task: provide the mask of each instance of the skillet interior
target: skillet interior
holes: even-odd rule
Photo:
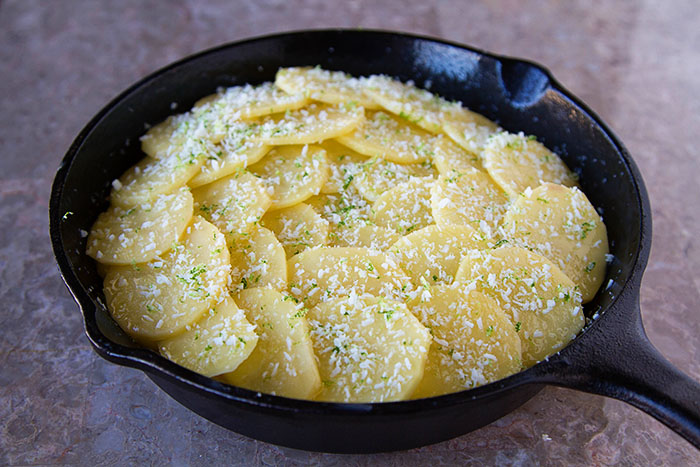
[[[642,237],[649,228],[644,206],[646,196],[635,166],[622,147],[599,119],[558,85],[544,68],[527,62],[494,56],[440,41],[401,34],[367,31],[312,31],[259,38],[214,49],[181,61],[150,76],[120,95],[90,122],[72,145],[56,177],[51,198],[51,237],[63,277],[82,308],[88,337],[101,355],[115,362],[145,369],[152,379],[183,404],[219,424],[252,437],[297,448],[341,452],[370,452],[403,449],[437,442],[483,426],[521,405],[540,389],[535,368],[480,388],[426,400],[379,404],[324,404],[273,397],[223,385],[184,369],[135,344],[113,322],[103,306],[102,284],[92,260],[84,254],[85,242],[78,230],[88,231],[98,214],[107,207],[110,182],[143,156],[138,141],[145,124],[155,124],[174,112],[173,102],[179,111],[188,110],[197,99],[215,91],[216,87],[271,81],[280,66],[315,65],[345,71],[356,76],[383,73],[417,84],[450,99],[462,101],[465,105],[499,122],[506,129],[532,134],[558,153],[579,176],[582,189],[605,218],[614,262],[609,266],[603,288],[586,308],[586,316],[604,315],[625,287],[636,290],[649,247]]]

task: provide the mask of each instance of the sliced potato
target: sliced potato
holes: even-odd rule
[[[272,203],[266,188],[260,180],[246,171],[240,170],[233,174],[207,185],[202,186],[193,190],[195,213],[201,215],[214,224],[226,235],[244,233],[251,230]]]
[[[321,383],[310,337],[308,323],[304,317],[306,310],[276,290],[265,288],[252,288],[240,292],[235,298],[238,305],[245,311],[247,319],[255,325],[259,337],[257,345],[251,354],[235,371],[222,375],[222,379],[230,384],[257,391],[287,397],[303,399],[312,399],[319,391]]]
[[[425,162],[430,160],[432,153],[432,135],[424,130],[414,127],[403,120],[385,112],[378,111],[376,112],[368,112],[365,121],[351,132],[337,138],[339,142],[359,153],[371,157],[378,157],[390,161],[404,164]]]
[[[253,326],[246,319],[244,312],[238,308],[231,297],[226,294],[220,303],[210,310],[197,322],[180,335],[158,342],[158,349],[168,359],[198,373],[211,377],[235,370],[251,353],[256,345],[258,338]]]
[[[170,249],[180,236],[193,217],[193,197],[187,188],[183,188],[170,195],[160,195],[152,202],[126,209],[115,205],[99,215],[92,227],[87,240],[87,254],[102,263],[116,265],[146,262]]]
[[[323,384],[317,400],[339,402],[381,402],[405,399],[411,394],[422,377],[431,337],[429,333],[411,313],[403,303],[370,295],[353,295],[321,303],[308,311],[310,332]]]
[[[283,291],[287,286],[287,268],[285,251],[273,232],[265,228],[257,226],[249,232],[228,235],[227,242],[230,255],[231,269],[231,289],[234,294],[243,289],[257,287],[268,287]]]
[[[556,265],[541,255],[519,247],[506,247],[493,250],[473,250],[464,254],[455,281],[468,290],[475,289],[494,298],[502,309],[514,324],[521,340],[524,366],[528,367],[557,351],[576,336],[583,327],[585,321],[581,304],[581,295],[576,286]]]
[[[447,225],[443,226],[431,225],[403,237],[390,247],[389,251],[397,260],[400,267],[407,272],[416,286],[421,286],[427,290],[434,284],[451,284],[458,269],[462,253],[475,248],[482,248],[484,244],[479,235],[475,230],[467,226],[457,225]]]
[[[300,203],[290,207],[268,212],[261,220],[262,225],[273,231],[284,248],[287,258],[297,254],[308,248],[328,244],[328,221],[324,220],[310,205]]]
[[[230,273],[229,255],[224,237],[215,226],[196,215],[192,222],[186,229],[181,241],[165,254],[146,263],[129,266],[113,266],[108,269],[104,281],[104,291],[108,308],[112,316],[122,329],[137,340],[147,343],[178,335],[197,320],[226,294]]]
[[[482,170],[483,168],[478,154],[469,153],[450,140],[444,137],[436,137],[434,139],[432,160],[439,174],[449,175],[454,171],[468,171],[473,168]]]
[[[482,164],[496,183],[513,199],[529,187],[533,189],[545,182],[549,182],[569,186],[577,186],[577,178],[557,155],[540,143],[532,136],[527,137],[523,133],[513,134],[506,132],[501,132],[490,137],[482,153]]]
[[[417,178],[401,183],[386,191],[373,203],[372,208],[371,220],[379,226],[391,228],[401,234],[406,234],[434,223],[431,211],[431,190],[434,180],[427,178]]]
[[[464,149],[474,156],[479,156],[488,140],[490,136],[500,130],[497,124],[482,115],[471,111],[465,108],[461,107],[458,109],[452,109],[448,117],[443,120],[443,130],[447,135]]]
[[[278,70],[275,79],[275,85],[286,92],[294,94],[304,93],[315,100],[330,104],[336,104],[353,102],[367,109],[378,108],[377,104],[363,93],[365,78],[356,78],[344,72],[324,70],[319,67],[289,67]]]
[[[364,121],[364,110],[360,107],[342,104],[335,106],[331,106],[319,104],[312,104],[304,108],[280,114],[271,115],[261,120],[255,129],[255,134],[251,139],[262,144],[279,145],[291,145],[316,143],[343,135],[352,131]]]
[[[453,171],[449,174],[439,176],[437,182],[433,185],[431,202],[434,219],[438,225],[468,225],[480,230],[487,237],[491,238],[497,234],[496,230],[508,206],[508,199],[506,195],[490,178],[487,174],[472,168],[468,168],[461,171]]]
[[[358,247],[367,248],[380,251],[386,251],[400,238],[400,234],[392,229],[379,226],[374,224],[357,221],[353,224],[335,225],[329,233],[329,245],[341,247]]]
[[[432,341],[423,377],[411,398],[419,398],[436,396],[468,389],[498,380],[517,372],[521,369],[521,343],[512,323],[493,299],[476,291],[468,291],[460,287],[436,286],[431,289],[430,296],[412,303],[410,309],[431,332]]]
[[[319,146],[285,146],[273,148],[261,161],[250,167],[250,171],[263,179],[272,198],[270,209],[278,209],[296,204],[303,201],[313,195],[318,194],[328,178],[329,172],[325,151]]]
[[[517,198],[504,217],[503,229],[505,238],[510,239],[517,245],[534,250],[552,261],[576,284],[580,287],[583,303],[592,300],[604,279],[606,267],[606,255],[609,251],[606,227],[600,216],[584,194],[577,187],[569,188],[560,185],[546,183],[533,190],[528,189]]]
[[[178,152],[187,138],[193,136],[193,133],[197,133],[197,122],[194,116],[189,112],[181,114],[175,115],[169,117],[165,120],[153,126],[140,138],[142,151],[153,158],[160,159]],[[203,133],[199,133],[201,138]]]
[[[338,247],[324,247],[304,251],[288,260],[289,285],[292,295],[298,300],[303,301],[309,308],[322,301],[334,297],[348,295],[352,293],[362,294],[367,293],[403,301],[412,291],[411,280],[400,268],[392,257],[374,250],[362,248]]]
[[[371,210],[371,206],[351,184],[349,187],[338,193],[330,194],[322,194],[311,197],[304,201],[332,225],[332,227],[340,227],[348,229],[354,226],[370,223],[369,218]]]
[[[367,158],[344,146],[338,143],[334,140],[327,140],[319,145],[325,150],[330,170],[328,179],[321,189],[321,193],[327,194],[332,193],[337,193],[347,189],[363,163],[367,162]]]
[[[398,183],[410,180],[413,177],[436,177],[437,173],[431,162],[427,162],[419,164],[400,164],[393,162],[387,161],[381,158],[373,158],[360,165],[359,169],[353,176],[352,184],[362,195],[367,200],[372,202],[377,200],[384,192],[394,186]]]

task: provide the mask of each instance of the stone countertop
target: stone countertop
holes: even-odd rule
[[[650,417],[618,401],[565,389],[547,388],[522,407],[485,428],[447,442],[410,451],[366,456],[318,454],[277,447],[228,432],[179,406],[138,371],[110,364],[95,355],[84,336],[78,310],[58,275],[48,240],[47,204],[51,181],[64,152],[85,123],[110,99],[139,78],[183,56],[219,44],[251,36],[287,30],[324,27],[362,27],[407,31],[449,39],[499,53],[532,59],[548,66],[559,81],[590,105],[619,134],[640,167],[650,193],[654,222],[654,242],[641,293],[644,324],[652,341],[667,358],[695,379],[700,379],[700,241],[700,196],[697,130],[700,126],[700,11],[693,0],[621,2],[484,0],[475,2],[432,0],[330,2],[319,0],[192,1],[186,0],[141,2],[0,0],[0,217],[0,300],[3,305],[0,335],[0,465],[73,464],[85,465],[146,464],[218,465],[299,464],[402,465],[419,464],[684,465],[700,463],[700,456],[689,444]]]

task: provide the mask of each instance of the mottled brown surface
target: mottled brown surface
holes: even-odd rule
[[[334,26],[396,29],[441,37],[504,54],[524,57],[545,63],[559,80],[598,112],[622,138],[642,170],[651,198],[655,225],[653,250],[642,288],[643,318],[652,342],[679,368],[700,380],[700,241],[699,148],[696,135],[700,124],[700,10],[694,0],[622,2],[569,2],[564,0],[455,2],[444,0],[376,1],[364,0],[343,2],[283,0],[142,2],[1,0],[0,5],[0,269],[1,326],[0,331],[0,464],[127,464],[256,465],[260,464],[409,465],[415,464],[684,465],[700,463],[700,456],[690,445],[650,417],[622,403],[569,390],[548,388],[520,409],[481,430],[441,444],[405,452],[367,456],[340,456],[294,451],[251,440],[211,424],[176,404],[138,371],[111,365],[93,354],[84,336],[77,308],[61,282],[50,252],[46,209],[50,184],[60,159],[81,127],[112,97],[138,78],[184,55],[228,41],[283,30]]]

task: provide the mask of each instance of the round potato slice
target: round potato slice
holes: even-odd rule
[[[602,219],[585,195],[577,187],[569,188],[560,185],[546,183],[533,190],[527,189],[516,200],[505,215],[503,225],[504,237],[511,240],[517,245],[534,250],[553,261],[572,281],[580,287],[583,303],[592,300],[604,280],[608,250],[607,231]]]
[[[195,322],[223,296],[227,293],[230,271],[229,255],[224,237],[214,226],[196,215],[191,223],[186,229],[181,241],[165,254],[148,262],[131,266],[114,266],[109,268],[104,280],[104,291],[108,308],[112,316],[122,329],[137,340],[147,343],[175,336],[183,332],[187,326]]]
[[[265,288],[252,288],[240,292],[234,299],[245,312],[248,320],[255,324],[259,337],[256,347],[248,358],[235,371],[222,375],[222,379],[230,384],[265,393],[287,397],[303,399],[313,399],[320,389],[321,383],[309,333],[309,326],[304,316],[307,310],[276,290]]]
[[[272,115],[265,118],[257,124],[252,140],[263,144],[278,145],[291,145],[316,143],[343,135],[352,131],[364,121],[364,110],[360,107],[353,105],[340,104],[336,106],[331,106],[319,104],[312,104],[304,108],[279,114]]]
[[[250,232],[228,235],[227,242],[230,255],[231,269],[231,286],[232,294],[247,288],[260,287],[268,287],[283,291],[287,286],[287,268],[285,251],[273,232],[263,227],[254,227]]]
[[[328,179],[321,189],[321,193],[327,194],[332,193],[337,193],[346,190],[350,185],[356,173],[360,170],[360,166],[367,161],[367,158],[344,146],[338,143],[334,140],[328,140],[319,145],[325,150],[330,170]]]
[[[273,231],[284,248],[287,257],[294,256],[311,247],[325,245],[328,241],[328,222],[324,219],[310,206],[302,202],[293,206],[269,212],[262,218],[261,224]]]
[[[434,180],[427,178],[414,178],[406,182],[401,183],[386,191],[373,203],[372,208],[371,220],[378,225],[393,229],[400,234],[406,234],[434,223],[431,210],[431,190]]]
[[[372,224],[362,224],[360,221],[353,224],[339,225],[332,228],[329,234],[329,245],[340,247],[358,247],[367,248],[380,251],[386,251],[400,238],[400,234],[392,229],[382,227]]]
[[[420,163],[430,160],[432,153],[432,135],[424,130],[414,127],[404,120],[378,110],[377,112],[368,112],[366,120],[353,131],[337,138],[339,142],[359,153],[371,157],[380,157],[386,160],[399,163]]]
[[[398,183],[407,181],[414,177],[428,177],[433,178],[437,176],[437,173],[431,162],[427,162],[419,164],[400,164],[393,162],[387,161],[381,158],[372,158],[361,164],[358,171],[353,175],[352,184],[366,200],[373,202],[377,200],[383,193]]]
[[[438,173],[448,175],[455,171],[461,172],[471,170],[472,168],[482,170],[483,168],[478,154],[474,154],[466,151],[450,140],[444,137],[436,137],[434,139],[432,159]]]
[[[496,123],[479,114],[460,107],[460,109],[453,109],[443,121],[443,130],[447,135],[464,149],[474,156],[479,156],[488,140],[491,135],[501,130]]]
[[[447,225],[443,226],[431,225],[403,237],[390,247],[389,251],[397,260],[400,267],[409,274],[413,283],[429,291],[430,286],[437,284],[451,284],[458,269],[462,253],[475,248],[482,248],[484,244],[479,235],[475,230],[467,226],[457,225]]]
[[[348,229],[354,226],[370,223],[369,218],[371,210],[371,206],[351,184],[350,186],[341,192],[332,194],[322,194],[310,197],[304,202],[309,205],[335,228],[335,227]]]
[[[402,301],[412,293],[411,280],[401,269],[392,257],[374,250],[362,248],[338,247],[327,247],[306,250],[288,260],[289,283],[290,291],[295,298],[310,307],[330,298],[347,295],[354,293],[361,294],[368,293]]]
[[[498,380],[521,370],[521,343],[512,323],[493,299],[476,291],[468,291],[464,289],[444,286],[436,286],[431,289],[430,296],[411,304],[410,309],[430,331],[432,340],[423,377],[411,398],[431,397],[472,388]]]
[[[515,326],[521,340],[524,367],[528,367],[557,351],[576,336],[583,327],[585,321],[581,304],[581,296],[575,284],[553,263],[544,257],[519,247],[506,247],[493,250],[474,250],[464,254],[455,281],[463,287],[469,290],[475,289],[494,298]]]
[[[270,209],[278,209],[296,204],[303,201],[313,195],[318,194],[328,178],[329,174],[328,164],[324,150],[317,146],[285,146],[273,148],[261,161],[250,167],[250,171],[263,179],[272,198]]]
[[[485,173],[472,168],[461,171],[453,171],[447,175],[440,175],[432,188],[431,206],[434,219],[438,225],[468,225],[478,229],[488,238],[492,238],[497,234],[496,230],[508,206],[508,199],[506,195]]]
[[[337,104],[349,102],[353,102],[367,109],[378,108],[377,104],[363,93],[365,78],[356,78],[344,72],[324,70],[319,67],[290,67],[281,69],[276,73],[275,85],[286,92],[294,94],[304,93],[315,100],[330,104]]]
[[[91,230],[87,240],[87,254],[102,263],[115,265],[147,262],[171,248],[173,243],[177,241],[192,218],[193,212],[193,197],[187,188],[182,188],[173,194],[162,194],[153,201],[127,209],[115,205],[99,215]]]
[[[250,231],[261,218],[272,202],[262,181],[247,171],[239,170],[233,174],[209,184],[193,190],[194,204],[195,213],[201,215],[214,224],[226,235],[244,233]]]
[[[482,153],[482,164],[496,183],[513,199],[529,187],[533,189],[545,182],[549,182],[569,186],[577,186],[577,178],[557,155],[540,143],[532,136],[527,137],[523,133],[513,134],[506,132],[501,132],[490,137]]]
[[[246,319],[244,312],[238,308],[232,298],[225,295],[220,303],[210,310],[197,322],[180,335],[158,342],[158,350],[168,359],[191,370],[210,377],[233,371],[251,354],[258,340],[254,327]]]
[[[428,331],[409,311],[403,303],[370,295],[342,297],[318,305],[307,312],[315,354],[318,358],[319,370],[323,384],[317,400],[339,402],[377,402],[403,400],[411,394],[422,377],[431,339]]]
[[[182,114],[174,115],[152,127],[140,138],[142,151],[152,158],[160,159],[179,151],[186,139],[192,135],[196,129],[197,122],[192,113],[188,112]]]

